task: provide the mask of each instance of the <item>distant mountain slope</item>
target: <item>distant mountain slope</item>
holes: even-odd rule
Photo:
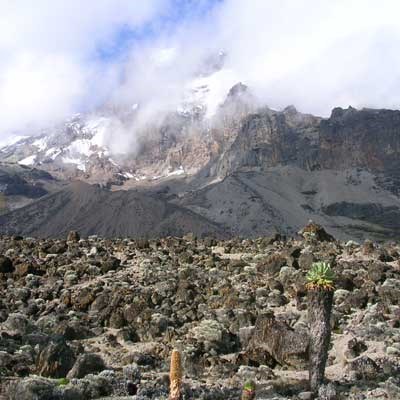
[[[56,236],[64,236],[72,229],[77,230],[84,235],[96,234],[108,237],[132,236],[137,237],[179,236],[187,232],[193,232],[198,235],[213,235],[224,236],[223,230],[216,224],[209,221],[205,218],[181,207],[168,203],[163,200],[131,191],[121,191],[113,192],[80,182],[75,182],[59,192],[44,197],[34,203],[10,213],[0,216],[0,232],[10,234],[16,233],[41,237]]]
[[[287,166],[270,168],[264,171],[237,172],[229,176],[222,181],[191,193],[179,200],[179,204],[225,227],[232,236],[254,237],[277,232],[293,235],[310,219],[323,225],[337,238],[353,238],[357,239],[372,238],[383,240],[393,238],[400,239],[400,199],[384,188],[378,187],[373,174],[356,169],[341,171],[307,171],[298,167]]]
[[[111,191],[81,182],[75,182],[60,191],[43,197],[31,204],[0,217],[0,233],[29,235],[43,237],[64,236],[71,230],[77,230],[84,236],[94,234],[109,237],[146,237],[179,236],[191,232],[199,236],[208,235],[222,237],[230,236],[255,237],[274,233],[295,234],[310,219],[325,226],[335,237],[359,239],[372,238],[379,240],[400,239],[400,199],[376,184],[374,175],[357,169],[342,171],[307,171],[298,167],[287,166],[270,168],[262,172],[251,171],[234,173],[221,180],[177,195],[172,180],[170,185],[153,189]]]
[[[0,162],[0,214],[22,207],[49,193],[57,191],[63,186],[63,182],[54,179],[52,175],[40,169],[34,169],[22,165],[3,163]]]
[[[63,190],[64,180],[74,177],[65,173],[64,166],[55,162],[80,145],[96,139],[97,128],[90,132],[78,120],[66,130],[49,138],[64,143],[63,153],[48,162],[43,158],[36,167],[55,172],[59,179],[54,186],[50,175],[22,165],[9,186],[0,186],[0,214],[5,212],[4,198],[11,189],[23,189],[24,199],[15,198],[12,209],[33,203],[0,218],[0,232],[11,232],[42,236],[63,235],[70,229],[76,229],[85,234],[97,234],[109,236],[158,236],[191,232],[198,234],[256,236],[278,232],[292,235],[310,219],[327,227],[337,238],[400,239],[400,110],[345,109],[335,108],[329,118],[322,118],[298,112],[292,105],[279,112],[265,107],[253,109],[245,85],[235,85],[218,111],[219,120],[212,125],[188,115],[171,114],[158,126],[152,126],[143,137],[139,153],[125,157],[123,162],[128,171],[115,163],[106,150],[100,154],[90,153],[98,148],[91,145],[88,158],[81,153],[85,169],[79,177],[88,182],[100,184],[112,190],[76,183]],[[0,150],[6,158],[32,151],[31,147],[45,145],[31,138]],[[10,173],[0,174],[0,183],[10,179]]]

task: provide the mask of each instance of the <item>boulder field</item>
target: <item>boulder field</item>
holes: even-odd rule
[[[320,392],[319,399],[400,399],[400,243],[377,244],[370,241],[361,243],[336,241],[330,235],[306,229],[297,240],[276,235],[254,239],[217,240],[212,238],[199,239],[192,235],[151,240],[143,239],[105,239],[95,236],[82,238],[74,231],[65,240],[24,238],[17,236],[0,236],[0,398],[16,400],[119,399],[168,399],[168,370],[171,351],[176,347],[182,354],[185,399],[239,399],[244,381],[251,379],[257,383],[256,399],[312,399],[308,384],[308,328],[305,276],[314,261],[329,261],[337,276],[332,321],[332,340],[326,372],[326,384]]]

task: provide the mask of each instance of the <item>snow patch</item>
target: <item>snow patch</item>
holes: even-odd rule
[[[69,164],[76,164],[77,169],[78,169],[84,172],[86,171],[86,167],[84,162],[81,160],[76,158],[64,157],[63,156],[62,160],[64,163]]]
[[[93,118],[86,123],[85,132],[94,133],[90,141],[92,145],[100,147],[106,146],[107,140],[107,133],[109,132],[110,118],[100,117],[98,118]]]
[[[179,168],[179,169],[171,171],[164,175],[153,176],[152,179],[153,180],[157,180],[163,178],[174,176],[178,176],[183,175],[186,173],[182,165]]]
[[[56,157],[62,153],[62,151],[60,149],[56,148],[51,148],[47,150],[45,154],[46,156],[52,158],[50,159],[55,160]]]
[[[73,142],[68,146],[66,150],[70,152],[70,154],[75,155],[83,155],[87,157],[91,157],[89,156],[93,154],[93,152],[91,149],[92,145],[91,140],[87,139],[78,139]]]
[[[30,136],[12,136],[0,142],[0,149],[7,148],[5,147],[11,146],[23,140],[28,138]]]
[[[19,161],[18,164],[28,166],[33,165],[35,161],[36,157],[36,155],[33,155],[29,156],[24,159]]]
[[[179,169],[173,171],[168,173],[167,176],[177,176],[185,174],[185,171],[182,165],[179,168]]]
[[[205,116],[209,118],[215,115],[220,105],[224,102],[229,91],[229,90],[240,81],[232,69],[222,69],[204,77],[197,78],[190,82],[186,89],[187,93],[183,100],[182,105],[178,108],[178,112],[185,113],[194,108],[200,108],[204,107],[206,110]]]
[[[37,147],[39,151],[44,151],[47,147],[47,139],[45,138],[40,138],[36,140],[31,144],[36,147]]]

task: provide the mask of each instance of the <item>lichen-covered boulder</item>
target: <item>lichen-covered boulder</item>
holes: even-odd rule
[[[251,357],[260,359],[265,357],[265,353],[271,357],[279,364],[292,366],[298,368],[305,368],[307,365],[308,355],[309,337],[307,331],[295,331],[285,322],[276,320],[272,313],[267,313],[259,316],[256,322],[254,332],[248,347],[248,351],[251,355]]]
[[[304,239],[308,241],[325,242],[332,242],[335,240],[333,236],[326,232],[324,228],[321,226],[317,224],[312,221],[310,221],[302,230],[298,232]]]
[[[83,378],[89,374],[98,373],[106,369],[105,364],[103,360],[99,355],[95,354],[87,353],[89,354],[81,354],[77,359],[74,365],[67,375],[68,379],[79,378]]]
[[[57,378],[61,378],[65,377],[73,366],[76,358],[72,349],[62,340],[57,340],[59,341],[52,342],[41,351],[38,358],[37,365],[36,365],[38,374],[48,377]]]

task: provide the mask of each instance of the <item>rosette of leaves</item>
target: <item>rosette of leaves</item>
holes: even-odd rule
[[[312,264],[311,268],[307,274],[306,278],[307,282],[306,286],[308,290],[334,290],[335,286],[334,285],[335,275],[332,269],[330,264],[326,262],[316,262]]]
[[[241,400],[253,400],[255,399],[256,391],[256,385],[254,381],[250,380],[251,381],[248,381],[244,384],[242,392]]]

